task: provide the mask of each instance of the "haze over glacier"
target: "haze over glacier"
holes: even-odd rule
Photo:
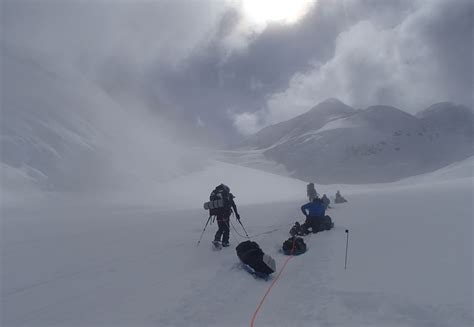
[[[2,0],[0,27],[1,100],[0,133],[0,326],[91,326],[183,326],[422,327],[473,327],[473,204],[474,193],[473,76],[472,56],[474,2],[468,0],[318,1],[281,0],[197,1],[62,1]],[[290,258],[280,251],[293,223],[306,221],[300,207],[307,202],[306,183],[315,182],[317,191],[333,200],[338,189],[349,202],[327,209],[336,226],[331,230],[303,236],[309,251]],[[230,186],[242,221],[230,216],[230,247],[214,252],[211,243],[218,228],[202,205],[220,182]],[[257,242],[264,252],[275,259],[277,271],[269,282],[252,277],[242,266],[234,248],[247,239]],[[257,316],[253,314],[266,293]]]

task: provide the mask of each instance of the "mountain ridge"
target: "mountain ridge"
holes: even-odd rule
[[[294,129],[303,127],[311,123],[315,123],[315,115],[317,114],[326,116],[324,123],[327,123],[331,118],[331,110],[337,110],[340,112],[332,113],[337,116],[332,119],[339,118],[338,114],[341,115],[352,113],[356,111],[355,109],[350,107],[335,99],[328,99],[315,106],[308,111],[307,112],[283,122],[278,123],[264,128],[258,132],[246,138],[243,142],[245,144],[250,144],[256,141],[263,147],[268,144],[272,144],[282,138],[275,135],[274,130],[279,131],[275,134],[281,133],[292,134],[296,132]],[[318,116],[316,121],[319,120],[320,116]]]
[[[264,158],[284,166],[291,176],[301,179],[325,184],[336,183],[366,183],[389,182],[415,175],[432,171],[468,157],[474,153],[472,124],[474,112],[468,107],[447,102],[437,103],[413,115],[392,106],[376,105],[357,110],[335,99],[329,99],[311,108],[308,112],[284,122],[267,127],[244,140],[237,149],[241,151],[260,151]]]

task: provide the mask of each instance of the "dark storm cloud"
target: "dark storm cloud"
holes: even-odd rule
[[[171,66],[188,56],[191,51],[211,33],[218,18],[226,8],[225,2],[175,1],[94,1],[26,0],[2,0],[2,26],[3,34],[2,41],[8,46],[19,46],[34,52],[35,56],[47,57],[52,61],[69,64],[94,79],[98,80],[110,91],[122,91],[127,87],[134,89],[143,89],[146,78],[155,67],[164,66]]]
[[[59,62],[63,61],[75,66],[96,81],[121,103],[141,105],[167,116],[193,123],[198,122],[227,140],[237,137],[235,128],[247,132],[262,126],[295,116],[328,97],[335,97],[355,106],[365,106],[377,103],[393,105],[412,112],[434,102],[447,100],[472,104],[472,74],[473,2],[468,0],[398,0],[390,1],[368,0],[319,0],[299,22],[290,25],[272,24],[257,28],[247,21],[237,4],[223,1],[41,1],[2,1],[3,15],[2,19],[3,41],[33,48]]]
[[[459,0],[455,1],[443,1],[437,6],[433,4],[433,7],[427,9],[425,14],[415,18],[411,23],[407,32],[414,31],[419,39],[423,41],[426,46],[432,49],[433,58],[439,71],[439,83],[438,87],[445,90],[446,96],[450,99],[472,104],[472,94],[469,90],[474,91],[473,85],[474,73],[473,67],[474,31],[474,2],[466,0]]]
[[[368,10],[367,4],[374,1],[352,1],[345,7],[348,17],[356,17],[348,28],[337,36],[334,54],[329,60],[324,61],[315,60],[316,64],[308,71],[294,73],[286,90],[272,94],[265,107],[254,114],[254,119],[249,119],[248,114],[244,122],[258,121],[256,128],[290,118],[307,110],[315,104],[329,97],[336,97],[355,107],[363,107],[375,104],[383,104],[392,105],[411,112],[416,112],[433,103],[447,100],[472,106],[473,74],[472,58],[473,40],[473,2],[461,0],[455,1],[415,1],[403,7],[404,2],[399,2],[400,6],[389,5],[384,9],[376,6],[377,10]],[[245,126],[240,126],[241,130],[246,130]],[[398,11],[392,12],[395,7]],[[391,7],[392,11],[386,10]]]
[[[166,101],[166,96],[160,89],[160,82],[153,73],[161,67],[172,67],[188,56],[200,44],[211,36],[219,18],[228,7],[225,1],[142,1],[72,0],[68,1],[54,0],[7,0],[1,2],[2,10],[1,28],[2,32],[2,52],[4,47],[15,47],[36,61],[62,66],[62,71],[67,67],[72,71],[79,72],[101,87],[125,108],[132,111],[136,108],[151,110],[174,118],[173,111],[176,105]]]
[[[226,6],[224,2],[174,1],[110,1],[98,0],[87,1],[73,0],[69,1],[53,0],[3,0],[2,4],[3,14],[2,25],[4,38],[7,42],[23,44],[50,54],[59,52],[68,59],[82,56],[91,61],[101,61],[112,55],[127,57],[130,62],[138,64],[159,59],[180,59],[213,28],[216,20]]]
[[[416,1],[408,0],[388,1],[366,0],[348,0],[344,1],[319,1],[303,19],[292,25],[269,24],[263,31],[246,35],[247,46],[242,50],[228,52],[222,41],[238,27],[239,12],[230,11],[222,18],[215,36],[174,70],[165,72],[160,79],[170,102],[188,115],[198,115],[214,129],[228,131],[232,123],[243,130],[252,131],[245,123],[255,124],[255,128],[293,117],[329,97],[340,98],[352,105],[362,107],[377,103],[393,105],[414,112],[437,101],[449,100],[469,104],[473,101],[469,93],[472,87],[472,17],[472,4],[468,1]]]
[[[248,44],[244,50],[229,51],[222,41],[235,30],[240,14],[232,10],[223,16],[214,37],[179,66],[171,70],[157,72],[170,102],[176,104],[183,110],[189,113],[198,115],[217,129],[227,130],[233,125],[229,113],[241,113],[247,111],[256,111],[264,105],[268,95],[286,88],[291,77],[297,72],[309,69],[311,61],[316,59],[323,61],[332,57],[337,34],[345,28],[345,24],[337,19],[337,12],[331,8],[321,7],[311,11],[299,23],[292,25],[271,24],[263,32],[249,35],[247,39]]]

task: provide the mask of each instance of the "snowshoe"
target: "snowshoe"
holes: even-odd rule
[[[229,242],[222,242],[221,246],[222,244],[222,247],[229,247],[230,246]]]

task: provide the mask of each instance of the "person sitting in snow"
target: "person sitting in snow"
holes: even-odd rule
[[[317,197],[312,200],[314,201],[309,202],[301,207],[301,210],[306,217],[305,223],[302,226],[302,227],[306,234],[309,233],[309,227],[314,234],[320,231],[332,229],[333,225],[332,221],[330,217],[325,215],[325,206],[321,199]]]
[[[309,202],[313,202],[311,201],[318,196],[318,195],[315,189],[314,183],[309,183],[307,186],[307,195]]]
[[[336,203],[343,203],[348,201],[343,197],[342,196],[340,193],[339,189],[336,193],[335,202]]]

